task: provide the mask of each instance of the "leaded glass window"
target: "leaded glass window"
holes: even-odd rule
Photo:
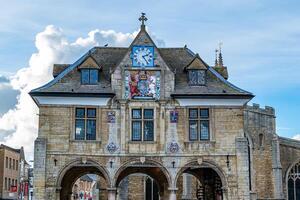
[[[189,111],[189,140],[191,141],[204,140],[208,140],[210,139],[209,126],[209,109],[205,108],[190,108]]]
[[[96,109],[94,108],[76,108],[75,113],[75,140],[96,140]]]
[[[153,141],[154,139],[154,110],[152,109],[132,109],[132,140],[135,141]]]
[[[98,74],[99,70],[97,69],[82,69],[81,72],[81,83],[83,84],[90,85],[94,85],[98,83],[99,81],[99,72]]]
[[[290,172],[288,176],[288,200],[296,200],[300,199],[300,162],[299,162],[292,167]]]
[[[206,83],[206,71],[204,70],[190,70],[188,71],[189,85],[195,86],[200,85],[205,85]]]

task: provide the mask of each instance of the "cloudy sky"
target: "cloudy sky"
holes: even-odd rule
[[[139,1],[133,0],[127,1],[119,0],[109,1],[91,0],[65,1],[59,0],[39,1],[35,0],[19,1],[15,0],[5,1],[0,0],[1,4],[0,27],[0,142],[16,147],[25,146],[27,154],[31,157],[33,141],[37,134],[37,109],[27,94],[31,89],[41,85],[51,79],[51,72],[53,63],[72,63],[90,48],[96,45],[101,46],[107,43],[111,46],[125,46],[129,44],[137,33],[139,26],[138,17],[142,11],[147,13],[148,20],[147,25],[149,31],[159,46],[172,47],[182,47],[186,44],[193,52],[198,52],[205,61],[212,65],[214,61],[214,51],[220,41],[223,42],[224,63],[228,66],[231,82],[249,91],[253,92],[256,96],[251,103],[259,103],[262,107],[266,105],[275,107],[277,118],[277,133],[282,136],[300,139],[300,125],[299,121],[300,103],[300,15],[299,10],[300,4],[299,0],[205,0]]]

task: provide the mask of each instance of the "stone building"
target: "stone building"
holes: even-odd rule
[[[120,199],[166,199],[170,200],[181,199],[230,200],[267,199],[289,199],[299,199],[300,181],[299,177],[300,143],[296,141],[277,137],[275,129],[275,110],[270,107],[261,108],[256,104],[250,107],[246,104],[255,96],[229,82],[227,69],[223,64],[221,50],[218,54],[215,66],[210,66],[202,60],[200,56],[186,47],[178,48],[158,48],[145,29],[146,18],[144,14],[140,18],[141,24],[140,31],[129,47],[124,48],[114,47],[94,47],[72,64],[55,64],[53,68],[53,79],[45,85],[31,91],[30,95],[39,107],[39,130],[38,137],[35,141],[34,194],[36,200],[65,200],[71,198],[73,184],[80,177],[86,174],[96,174],[102,177],[106,195],[109,200]]]

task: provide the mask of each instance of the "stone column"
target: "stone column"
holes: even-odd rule
[[[126,128],[126,122],[127,124],[126,115],[126,101],[120,101],[121,105],[120,114],[121,119],[120,120],[120,135],[121,137],[120,142],[121,144],[120,149],[122,153],[125,153],[126,151],[126,142],[127,140],[126,135],[128,134],[127,132],[128,130]]]
[[[46,139],[44,138],[37,138],[34,143],[34,177],[33,184],[34,196],[34,200],[45,200],[46,198],[45,194],[46,194],[46,146]]]
[[[275,136],[272,141],[272,163],[273,175],[274,193],[274,198],[277,199],[282,199],[285,197],[283,197],[282,174],[282,168],[280,160],[280,153],[278,137],[276,136]]]
[[[183,182],[182,187],[183,185],[182,199],[192,199],[192,175],[184,173],[182,176],[183,178]]]
[[[123,200],[127,200],[128,198],[128,194],[129,178],[127,177],[125,177],[121,182],[118,188],[119,192],[118,190],[118,199]]]
[[[114,188],[107,188],[108,196],[108,200],[116,200],[116,190],[118,189]]]
[[[167,189],[169,190],[169,200],[176,200],[176,196],[177,188],[171,188]]]
[[[248,142],[246,138],[236,138],[236,148],[237,168],[237,175],[238,193],[238,197],[239,199],[248,200],[250,199],[249,182],[249,169],[248,150]]]

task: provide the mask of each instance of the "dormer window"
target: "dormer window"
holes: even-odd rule
[[[206,83],[206,70],[188,70],[188,73],[189,85],[194,86],[205,85]]]
[[[93,85],[98,84],[99,80],[99,70],[97,69],[81,69],[81,83],[85,85]]]
[[[189,64],[185,67],[185,71],[187,72],[188,80],[188,84],[191,86],[198,86],[205,85],[206,83],[206,78],[207,64],[204,63],[198,54],[195,55],[195,56]]]

